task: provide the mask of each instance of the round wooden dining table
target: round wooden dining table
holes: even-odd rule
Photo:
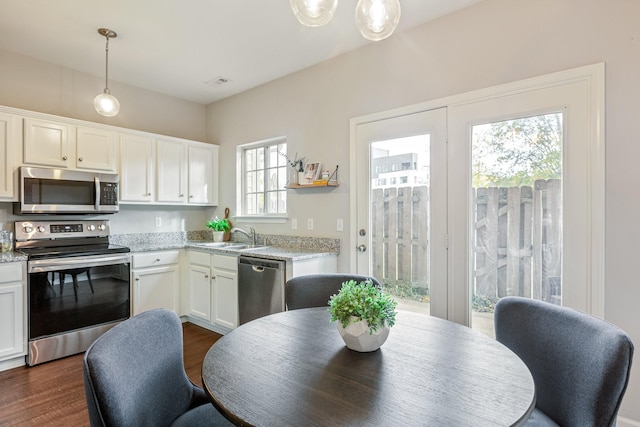
[[[326,308],[312,308],[284,312],[263,317],[242,325],[217,341],[205,356],[202,371],[203,384],[215,407],[236,425],[273,426],[511,426],[524,424],[535,405],[535,389],[532,377],[527,367],[512,351],[488,336],[464,326],[434,317],[400,311],[387,340],[379,350],[369,353],[360,353],[347,348],[330,318]]]

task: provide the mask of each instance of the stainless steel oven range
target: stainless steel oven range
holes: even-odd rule
[[[28,290],[28,351],[27,362],[30,366],[85,351],[96,338],[118,323],[130,317],[131,310],[130,289],[130,248],[109,244],[110,225],[107,220],[93,220],[83,221],[69,220],[65,221],[15,221],[16,250],[27,254]]]

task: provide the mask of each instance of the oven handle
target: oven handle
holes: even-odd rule
[[[98,211],[100,206],[101,194],[100,195],[101,189],[100,180],[98,176],[94,176],[95,194],[96,194],[95,201],[95,210]]]
[[[75,257],[48,259],[28,261],[28,273],[59,271],[76,268],[86,268],[126,263],[129,263],[131,259],[130,254],[118,255],[105,256],[103,255],[87,257]]]

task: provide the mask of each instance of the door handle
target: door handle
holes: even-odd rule
[[[360,253],[361,251],[361,253],[366,251],[367,250],[366,245],[362,244],[356,247],[356,248]]]

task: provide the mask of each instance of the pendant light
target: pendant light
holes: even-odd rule
[[[389,37],[395,30],[399,22],[401,14],[401,9],[399,0],[358,0],[355,15],[356,24],[363,37],[369,40],[378,41]],[[327,24],[332,18],[337,6],[338,0],[290,0],[290,5],[294,14],[300,23],[306,26],[315,27],[321,26]]]
[[[290,4],[291,8],[299,22],[305,26],[314,27],[322,26],[326,24],[331,20],[336,9],[338,0],[290,0]]]
[[[356,7],[356,24],[363,37],[369,40],[378,41],[387,38],[393,33],[399,22],[401,11],[399,0],[359,0]]]
[[[103,93],[96,96],[94,100],[94,106],[97,112],[102,115],[108,117],[112,117],[118,114],[120,107],[119,101],[112,95],[110,93],[108,86],[108,69],[109,47],[109,38],[117,38],[117,34],[112,30],[104,28],[100,28],[97,32],[106,38],[106,46],[105,50],[106,56],[105,88]]]

